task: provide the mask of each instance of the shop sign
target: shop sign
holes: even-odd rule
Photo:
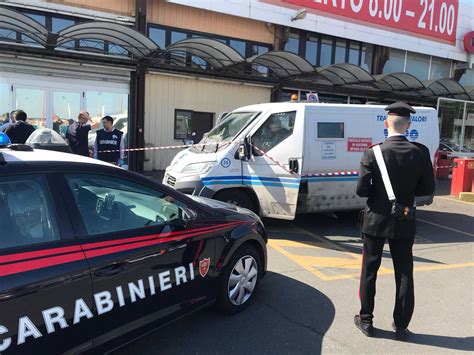
[[[348,140],[347,151],[352,152],[363,152],[372,145],[372,139],[370,138],[348,138]]]
[[[362,24],[387,30],[395,29],[399,32],[406,32],[437,41],[455,44],[458,15],[459,0],[260,0],[274,5],[288,7],[295,9],[306,8],[310,12]]]

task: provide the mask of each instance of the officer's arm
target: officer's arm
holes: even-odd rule
[[[359,178],[357,184],[357,189],[356,191],[358,196],[363,197],[368,197],[371,191],[372,185],[372,171],[369,156],[369,148],[364,153],[360,163]]]
[[[422,175],[419,180],[416,187],[415,192],[415,196],[426,196],[433,195],[435,190],[435,180],[433,167],[431,161],[428,150],[426,148],[425,153],[425,161],[423,170]]]

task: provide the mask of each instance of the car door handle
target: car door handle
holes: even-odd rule
[[[118,274],[126,269],[125,265],[122,263],[118,263],[111,265],[95,270],[94,273],[97,276],[112,276]]]

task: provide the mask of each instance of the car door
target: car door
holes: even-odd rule
[[[299,113],[296,109],[283,112],[272,113],[262,124],[254,128],[250,135],[250,141],[253,147],[251,157],[242,163],[243,179],[243,184],[252,186],[258,196],[263,216],[284,219],[294,219],[296,210],[298,196],[303,155],[303,112]],[[296,174],[290,173],[291,168]]]
[[[79,173],[64,175],[71,192],[71,212],[82,219],[76,224],[83,223],[84,229],[79,236],[92,273],[95,306],[97,311],[101,336],[94,341],[97,346],[122,334],[156,320],[167,321],[211,300],[215,295],[215,280],[211,277],[214,260],[214,227],[206,224],[201,216],[203,212],[180,201],[172,191],[166,193],[155,186],[140,184],[122,177]]]
[[[85,256],[73,235],[71,225],[65,212],[66,208],[60,197],[61,192],[54,183],[54,176],[31,173],[27,175],[0,175],[0,353],[33,353],[44,354],[61,353],[71,348],[80,351],[90,348],[96,327],[94,316],[81,314],[77,310],[92,308],[92,285],[89,271]]]

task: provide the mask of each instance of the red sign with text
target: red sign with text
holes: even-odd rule
[[[304,7],[310,12],[324,12],[326,16],[330,15],[350,21],[386,29],[391,28],[399,31],[413,33],[421,37],[455,44],[458,15],[459,0],[262,0],[273,4],[287,6],[297,9]]]
[[[347,151],[352,152],[363,152],[372,145],[372,139],[370,138],[348,138],[348,142]]]

